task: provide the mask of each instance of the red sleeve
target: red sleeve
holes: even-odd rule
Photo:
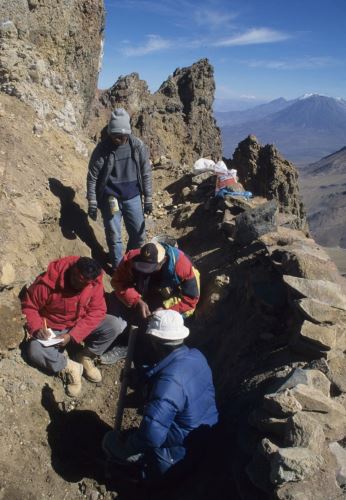
[[[21,302],[23,314],[26,316],[27,324],[27,328],[30,335],[31,336],[38,330],[44,327],[43,320],[39,312],[46,304],[50,294],[50,288],[41,282],[37,284],[33,283],[27,290]]]
[[[182,251],[180,253],[177,261],[175,270],[181,281],[180,289],[181,291],[180,295],[167,300],[164,304],[165,307],[177,311],[182,314],[190,312],[193,312],[199,300],[200,293],[199,280],[199,272],[193,267],[191,262]]]
[[[129,252],[125,255],[120,263],[113,276],[111,282],[113,288],[118,299],[122,302],[128,307],[132,307],[136,305],[141,297],[141,296],[137,291],[134,286],[134,279],[131,266],[131,262],[132,258],[139,254],[140,250],[138,249]]]
[[[104,320],[106,313],[106,305],[104,295],[104,289],[102,283],[98,283],[94,288],[89,302],[87,308],[87,313],[82,319],[78,320],[75,326],[71,329],[69,333],[73,340],[78,343],[82,341],[98,327],[100,323]]]

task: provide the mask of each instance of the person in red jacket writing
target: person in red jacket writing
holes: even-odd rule
[[[28,287],[22,300],[22,310],[26,317],[27,323],[27,330],[31,338],[27,346],[27,354],[30,362],[36,366],[45,370],[50,373],[56,373],[63,372],[67,377],[67,394],[73,398],[81,392],[81,378],[83,371],[86,378],[92,382],[101,382],[102,378],[100,371],[95,367],[93,360],[96,356],[104,353],[112,343],[117,335],[116,322],[114,316],[106,315],[106,308],[102,278],[102,271],[100,265],[93,259],[87,257],[69,256],[54,261],[49,264],[47,270],[36,278],[32,285]],[[84,347],[77,355],[77,362],[70,359],[64,353],[65,346],[71,342],[80,343],[84,340]],[[52,340],[53,335],[57,337]]]
[[[111,283],[115,293],[109,306],[109,312],[114,315],[117,321],[117,328],[118,334],[124,331],[129,321],[140,325],[144,325],[153,312],[162,309],[169,309],[177,311],[185,318],[192,315],[198,302],[200,293],[199,286],[199,272],[193,266],[189,258],[179,249],[164,243],[150,242],[138,249],[132,250],[125,254],[114,274]],[[126,348],[115,347],[102,355],[100,359],[102,364],[111,364],[115,362],[126,354]]]

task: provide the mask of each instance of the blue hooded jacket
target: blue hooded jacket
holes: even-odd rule
[[[144,416],[138,431],[133,435],[132,444],[146,454],[154,455],[154,466],[157,474],[163,474],[175,463],[184,458],[186,451],[185,440],[192,431],[203,426],[214,426],[218,420],[218,414],[215,403],[215,394],[210,367],[202,353],[196,349],[191,349],[183,345],[182,347],[176,349],[147,372],[147,376],[151,385],[149,401],[144,410]]]

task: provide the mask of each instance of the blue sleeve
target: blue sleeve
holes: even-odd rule
[[[160,447],[165,441],[170,428],[175,418],[177,413],[183,409],[185,400],[183,389],[176,381],[167,379],[160,379],[155,385],[151,393],[150,400],[144,411],[144,416],[139,428],[134,437],[137,447],[143,450],[150,447]]]

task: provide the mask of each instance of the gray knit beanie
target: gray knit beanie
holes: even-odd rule
[[[125,109],[121,108],[117,108],[112,112],[108,127],[108,134],[131,134],[130,118],[128,114]]]

